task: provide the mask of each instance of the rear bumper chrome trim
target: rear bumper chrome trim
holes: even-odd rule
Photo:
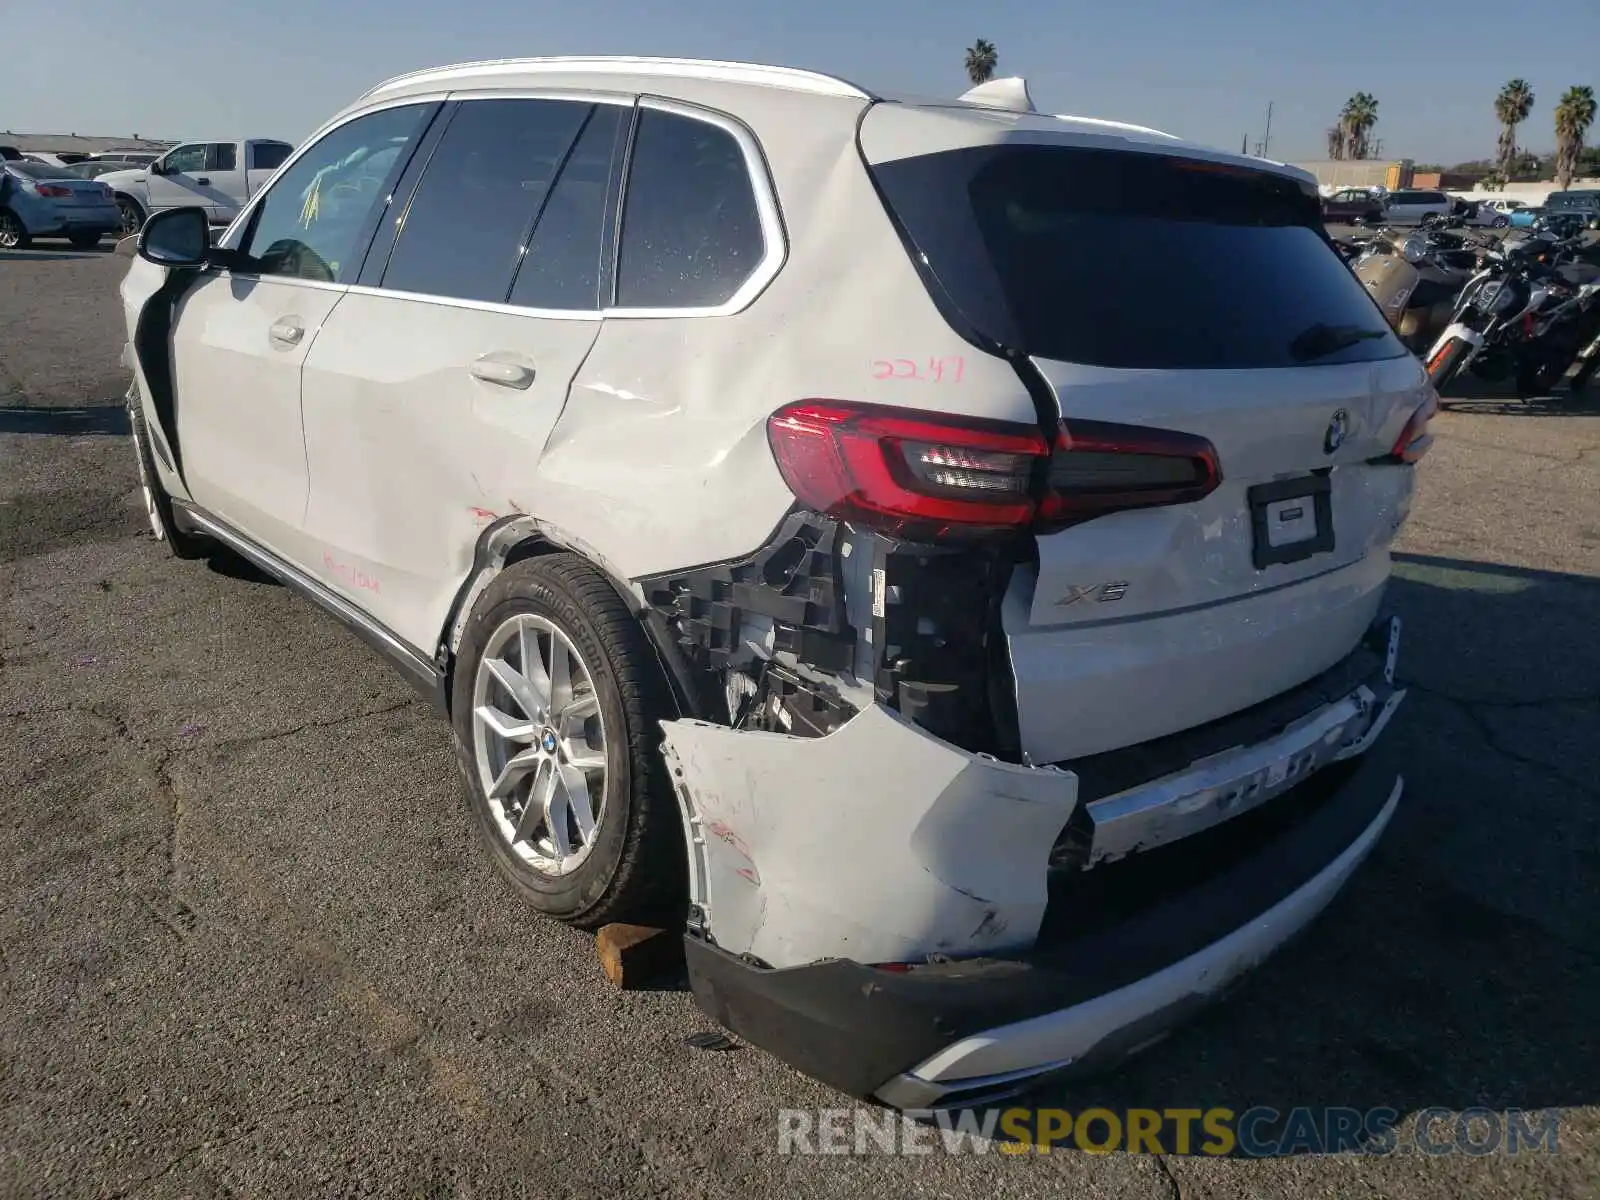
[[[1299,721],[1267,741],[1222,752],[1171,775],[1092,802],[1085,807],[1094,834],[1086,857],[1078,866],[1090,867],[1184,838],[1250,810],[1291,789],[1321,767],[1339,758],[1346,747],[1360,742],[1374,723],[1375,695],[1365,686]],[[1388,714],[1403,693],[1389,697]]]
[[[1310,923],[1331,901],[1370,852],[1391,819],[1403,792],[1403,780],[1396,778],[1384,806],[1360,835],[1322,870],[1271,908],[1208,946],[1144,978],[1064,1009],[974,1034],[951,1045],[878,1088],[877,1098],[896,1108],[924,1109],[952,1103],[1002,1084],[1013,1091],[1023,1080],[1061,1072],[1102,1055],[1113,1045],[1121,1055],[1157,1039],[1187,1005],[1213,995],[1262,960]]]

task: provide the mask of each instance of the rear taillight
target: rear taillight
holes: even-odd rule
[[[1430,389],[1429,396],[1413,413],[1403,428],[1388,457],[1393,461],[1404,463],[1415,463],[1428,451],[1433,439],[1428,430],[1429,423],[1438,410],[1437,394]]]
[[[36,188],[37,192],[40,196],[54,198],[66,198],[72,196],[72,190],[66,187],[45,183],[39,183]]]
[[[1048,472],[1048,489],[1040,509],[1040,521],[1057,528],[1116,511],[1194,502],[1214,491],[1223,478],[1214,446],[1204,438],[1175,431],[1071,419],[1062,421]]]
[[[1048,451],[1043,437],[1034,426],[832,401],[802,401],[779,410],[768,421],[769,441],[785,482],[801,502],[816,511],[904,536],[938,538],[1016,528],[1030,524],[1036,510],[1033,474]]]
[[[1053,445],[1030,425],[834,401],[804,401],[784,407],[768,419],[769,440],[785,483],[802,503],[818,512],[912,538],[937,539],[1028,528],[1055,529],[1123,509],[1187,503],[1211,493],[1222,479],[1215,450],[1205,439],[1171,431],[1076,420],[1062,422]]]

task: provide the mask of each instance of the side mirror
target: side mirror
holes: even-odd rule
[[[204,208],[184,207],[159,212],[148,219],[139,234],[138,249],[139,256],[162,267],[185,268],[199,267],[206,264],[210,245],[208,216]]]

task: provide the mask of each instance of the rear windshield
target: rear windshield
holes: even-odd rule
[[[1063,146],[1013,144],[946,151],[871,165],[885,201],[927,263],[921,264],[934,296],[973,333],[1032,356],[1116,368],[1163,369],[1261,368],[1376,360],[1405,354],[1377,307],[1325,239],[1319,196],[1280,176],[1165,155]]]
[[[33,179],[56,179],[73,177],[69,168],[47,164],[14,161],[8,163],[9,169]]]
[[[1583,208],[1594,207],[1600,200],[1600,192],[1590,191],[1554,192],[1546,198],[1545,208]]]

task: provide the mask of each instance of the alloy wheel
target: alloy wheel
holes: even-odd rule
[[[509,618],[497,628],[486,645],[475,676],[472,719],[474,755],[480,783],[499,832],[515,855],[543,875],[560,876],[575,870],[592,851],[598,826],[605,816],[606,732],[592,675],[569,637],[549,619],[525,612]]]
[[[16,248],[22,240],[23,232],[20,222],[14,215],[8,212],[0,212],[0,248],[9,249]]]

